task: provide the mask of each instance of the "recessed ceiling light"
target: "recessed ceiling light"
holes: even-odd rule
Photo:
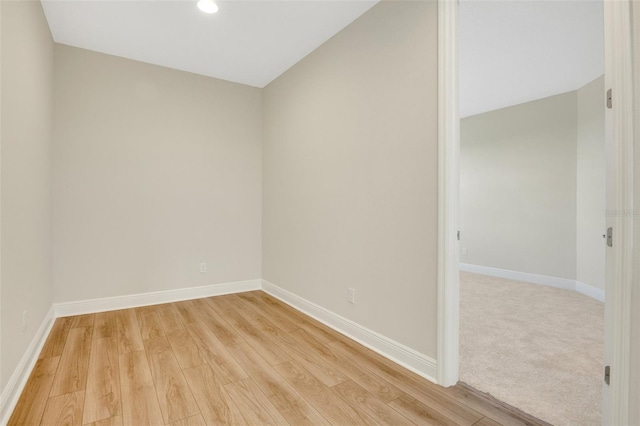
[[[210,14],[216,13],[219,9],[218,5],[212,0],[199,0],[197,3],[197,7],[203,12]]]

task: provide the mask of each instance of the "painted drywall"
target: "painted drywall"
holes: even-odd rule
[[[1,131],[1,234],[0,249],[2,254],[1,281],[1,337],[2,343],[0,388],[4,389],[52,304],[51,269],[51,140],[54,46],[40,1],[10,1],[2,3],[1,30],[2,77],[1,94],[2,126]],[[23,311],[27,311],[27,328],[23,331]]]
[[[603,100],[604,80],[603,75],[576,91],[467,118],[461,119],[461,198],[462,262],[472,264],[573,280],[604,290],[605,274],[605,248],[602,237],[605,227],[605,179],[604,108]],[[570,227],[575,225],[575,242],[571,241]]]
[[[606,191],[605,187],[606,179],[604,88],[604,75],[577,90],[577,119],[576,198],[576,280],[599,289],[605,290],[605,242],[603,238],[606,227],[605,211],[606,207]]]
[[[56,45],[54,150],[53,161],[53,204],[54,302],[63,302],[126,295],[261,278],[261,167],[262,95],[259,89],[67,46]],[[207,273],[200,273],[201,262],[207,263]]]
[[[576,183],[577,93],[573,91],[531,102],[461,119],[460,197],[461,262],[471,264],[574,280],[576,276]]]
[[[268,281],[430,357],[436,356],[437,195],[437,2],[381,2],[264,89],[263,196],[263,278]],[[355,305],[347,302],[348,287],[355,288]]]
[[[630,424],[640,424],[640,404],[634,403],[640,400],[640,287],[639,283],[640,271],[640,227],[640,203],[635,202],[636,214],[634,224],[634,265],[633,269],[634,285],[632,290],[631,353],[631,386],[629,398],[631,411],[630,416]],[[634,43],[633,47],[634,87],[635,94],[634,99],[635,122],[634,129],[634,200],[640,200],[640,71],[640,43]],[[634,40],[640,40],[640,3],[632,1],[632,21]]]
[[[1,99],[2,93],[2,2],[0,0],[0,310],[2,306],[2,252],[1,248],[2,230],[2,204],[1,189],[2,181],[1,164],[2,130],[2,103]],[[4,380],[2,357],[2,316],[0,312],[0,394],[1,396],[4,392],[6,382]]]

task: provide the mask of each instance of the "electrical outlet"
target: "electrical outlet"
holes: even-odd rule
[[[206,273],[207,271],[207,264],[203,262],[204,263],[200,263],[200,273]]]
[[[468,253],[468,249],[465,247],[463,248],[462,249],[462,256],[465,257],[466,257]]]
[[[351,288],[348,288],[348,297],[347,299],[349,303],[355,304],[355,289]]]
[[[22,322],[22,331],[23,333],[26,332],[28,324],[28,311],[26,310],[23,311]]]

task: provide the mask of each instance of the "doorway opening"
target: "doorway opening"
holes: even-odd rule
[[[486,2],[462,1],[459,10],[460,110],[460,381],[551,424],[601,424],[601,373],[603,366],[605,265],[605,147],[603,3],[594,1],[570,2]]]
[[[458,266],[460,246],[456,237],[458,226],[458,127],[457,46],[458,6],[456,2],[441,1],[439,27],[440,40],[439,153],[440,180],[438,306],[438,381],[447,387],[458,381],[458,333],[459,307]],[[632,44],[631,6],[629,1],[605,2],[605,18],[606,88],[614,90],[615,108],[607,110],[607,211],[622,212],[633,208],[632,198],[633,168],[632,146],[633,136],[632,82],[633,74],[629,58]],[[606,224],[614,229],[616,245],[607,249],[607,299],[605,329],[605,364],[611,365],[611,386],[603,386],[604,416],[606,423],[625,423],[629,412],[628,394],[630,355],[629,349],[631,308],[629,295],[631,290],[631,245],[633,232],[633,219],[627,215],[607,215]]]

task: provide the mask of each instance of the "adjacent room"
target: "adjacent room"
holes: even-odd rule
[[[486,2],[462,1],[460,11],[461,111],[460,134],[460,180],[461,276],[460,381],[552,424],[599,425],[602,421],[601,406],[604,336],[606,198],[605,107],[603,21],[603,2]]]

